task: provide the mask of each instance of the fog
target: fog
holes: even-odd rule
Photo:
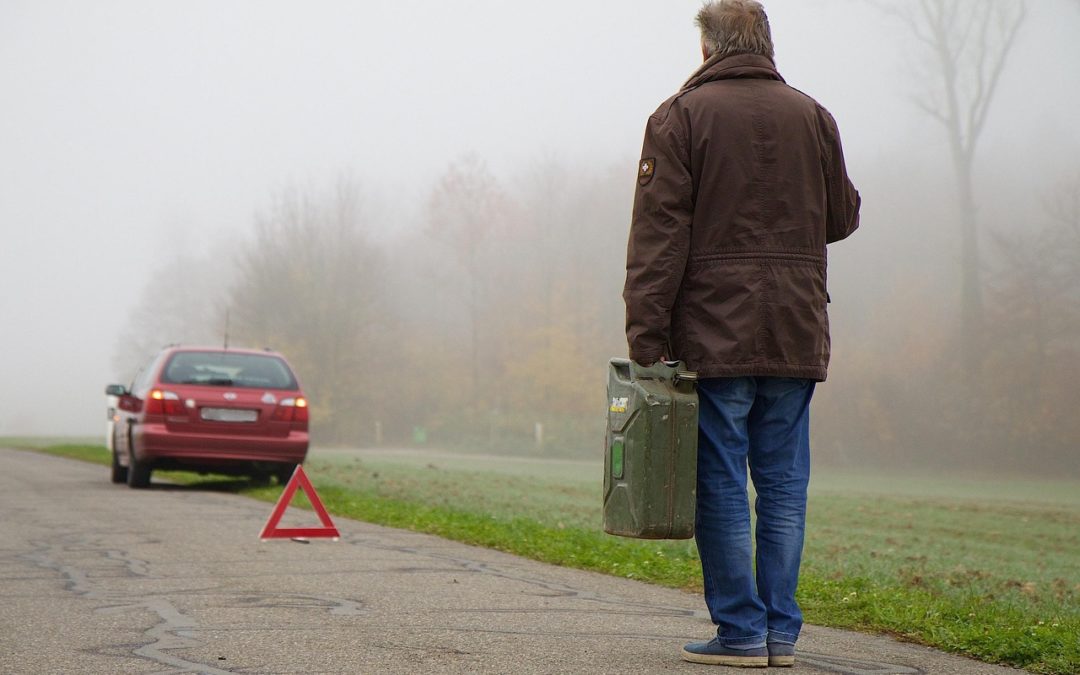
[[[344,348],[355,359],[413,364],[408,388],[430,375],[433,391],[452,391],[454,377],[497,383],[470,421],[517,420],[531,432],[530,401],[516,394],[554,361],[551,354],[515,364],[514,348],[534,333],[491,318],[479,346],[501,359],[480,369],[455,365],[470,359],[463,305],[454,294],[469,274],[454,258],[432,217],[432,200],[459,197],[446,178],[486,176],[503,199],[491,218],[525,228],[488,252],[488,285],[547,284],[546,310],[580,312],[561,358],[582,382],[572,410],[547,410],[547,426],[569,425],[574,439],[587,438],[592,427],[578,427],[608,356],[621,355],[621,273],[635,171],[645,119],[701,62],[693,19],[699,0],[517,3],[494,2],[64,2],[8,0],[0,5],[0,283],[0,363],[8,384],[0,392],[0,435],[98,434],[104,427],[103,386],[128,379],[140,352],[156,342],[217,338],[225,306],[257,293],[232,274],[260,243],[256,222],[281,223],[291,203],[335,203],[343,190],[355,195],[363,251],[375,250],[354,299],[374,321]],[[947,448],[981,441],[958,430],[1011,415],[1009,395],[958,406],[945,419],[928,420],[963,395],[962,375],[947,367],[955,344],[960,282],[956,190],[946,133],[918,104],[936,84],[935,64],[904,21],[862,0],[768,0],[779,69],[789,83],[819,99],[838,118],[851,174],[864,199],[861,231],[830,251],[834,362],[817,404],[822,457],[835,462],[938,459]],[[1049,206],[1080,181],[1080,41],[1080,6],[1073,0],[1032,1],[1008,59],[975,155],[973,180],[982,238],[988,319],[1015,300],[1017,324],[986,356],[985,371],[1004,377],[1027,358],[1024,279],[1008,237],[1041,238]],[[1004,469],[1031,452],[1024,439],[1047,450],[1046,466],[1076,472],[1077,425],[1059,405],[1048,403],[1005,425],[1017,440],[994,455]],[[330,397],[328,379],[349,370],[308,361],[303,336],[261,325],[254,298],[247,307],[231,307],[240,337],[275,339],[273,345],[310,366],[300,377]],[[532,256],[563,262],[577,248],[593,273],[572,283],[608,294],[594,307],[556,298],[568,291],[525,262]],[[391,439],[408,439],[415,422],[439,429],[421,392],[395,410],[395,385],[378,394]],[[1039,347],[1040,370],[1078,374],[1077,324],[1069,318]],[[1076,317],[1078,299],[1074,286],[1039,299],[1044,315]],[[368,421],[321,437],[326,442],[368,444]],[[1059,381],[1038,380],[1039,401],[1076,397]],[[411,343],[425,325],[444,339]],[[379,386],[358,376],[347,388],[370,390]],[[204,296],[206,313],[184,316]],[[560,227],[527,227],[554,217]],[[980,389],[1009,388],[996,380]]]

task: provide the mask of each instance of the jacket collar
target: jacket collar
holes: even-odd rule
[[[769,58],[754,54],[738,54],[720,58],[712,57],[706,61],[687,81],[682,87],[682,91],[688,91],[708,82],[719,80],[743,78],[758,79],[768,79],[785,82],[778,72],[775,65]]]

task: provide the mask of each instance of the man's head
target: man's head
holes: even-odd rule
[[[706,60],[712,57],[721,58],[737,54],[755,54],[774,60],[774,49],[768,19],[763,6],[755,0],[711,0],[706,2],[698,14],[695,22],[701,31],[703,56]]]

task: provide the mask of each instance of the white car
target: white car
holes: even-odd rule
[[[113,443],[115,425],[119,418],[117,411],[119,397],[112,395],[106,395],[107,411],[106,440],[105,444],[110,453],[114,450]]]

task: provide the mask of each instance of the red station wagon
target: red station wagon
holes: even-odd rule
[[[275,475],[283,484],[305,458],[309,446],[307,401],[297,379],[282,355],[271,351],[185,347],[167,347],[139,372],[129,389],[121,385],[108,385],[106,394],[119,397],[112,441],[112,481],[138,488],[149,486],[152,471],[158,468],[245,475],[265,479]]]

